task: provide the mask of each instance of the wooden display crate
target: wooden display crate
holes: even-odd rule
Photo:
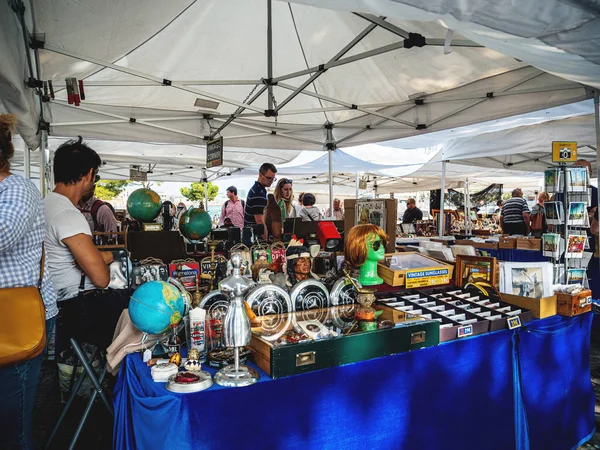
[[[530,237],[525,237],[521,238],[516,238],[516,249],[528,250],[541,251],[542,239],[538,238]]]
[[[556,293],[557,305],[557,311],[559,315],[571,317],[577,315],[579,315],[591,311],[592,307],[592,294],[591,290],[584,290],[577,294]]]
[[[515,249],[517,246],[517,240],[516,238],[504,237],[500,237],[499,239],[498,248],[503,249]]]
[[[488,249],[497,250],[498,248],[498,243],[494,242],[480,242],[474,241],[473,244],[476,249]]]
[[[402,286],[406,284],[405,276],[407,270],[395,270],[388,267],[382,264],[378,264],[378,275],[383,279],[385,283],[391,286]],[[425,271],[440,269],[448,269],[448,274],[449,280],[453,280],[453,272],[454,268],[453,266],[439,261],[435,259],[419,253],[413,252],[404,252],[400,253],[395,253],[385,254],[386,258],[399,254],[404,255],[417,255],[420,257],[425,258],[431,261],[431,267],[418,268],[418,270]],[[414,269],[407,269],[412,270]]]
[[[533,318],[544,318],[556,315],[557,313],[557,301],[555,295],[539,299],[526,297],[515,295],[502,293],[501,296],[502,300],[510,304],[519,306],[530,310],[533,314]]]

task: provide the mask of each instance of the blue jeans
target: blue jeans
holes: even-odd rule
[[[32,428],[32,416],[41,367],[44,354],[41,354],[35,358],[19,364],[0,369],[0,448],[4,450],[15,449],[33,449]],[[55,318],[46,320],[46,333],[48,340],[54,327]]]

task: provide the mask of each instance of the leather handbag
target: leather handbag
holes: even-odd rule
[[[20,363],[34,358],[42,353],[46,345],[45,308],[41,294],[41,289],[44,271],[45,250],[42,248],[40,275],[37,286],[6,288],[0,289],[0,368]]]

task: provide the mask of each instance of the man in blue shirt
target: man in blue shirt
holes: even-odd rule
[[[249,191],[247,196],[244,217],[244,226],[251,226],[255,224],[264,224],[264,209],[267,204],[267,189],[275,182],[277,170],[273,164],[269,163],[263,163],[259,170],[259,176],[257,180]]]

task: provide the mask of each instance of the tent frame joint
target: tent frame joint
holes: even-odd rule
[[[130,123],[136,123],[137,121],[137,119],[132,117],[130,117],[129,120]]]
[[[162,85],[166,86],[170,86],[172,85],[172,81],[168,79],[163,79],[162,81]]]
[[[494,98],[494,93],[492,92],[488,92],[487,94],[486,92],[486,97],[490,99],[493,98]]]
[[[417,124],[415,128],[417,130],[422,130],[427,129],[427,125],[425,124]]]
[[[39,132],[43,131],[50,132],[50,123],[42,119],[40,119],[38,123],[38,130]]]
[[[277,110],[273,109],[266,109],[264,113],[265,117],[277,117],[278,115],[278,114]]]

